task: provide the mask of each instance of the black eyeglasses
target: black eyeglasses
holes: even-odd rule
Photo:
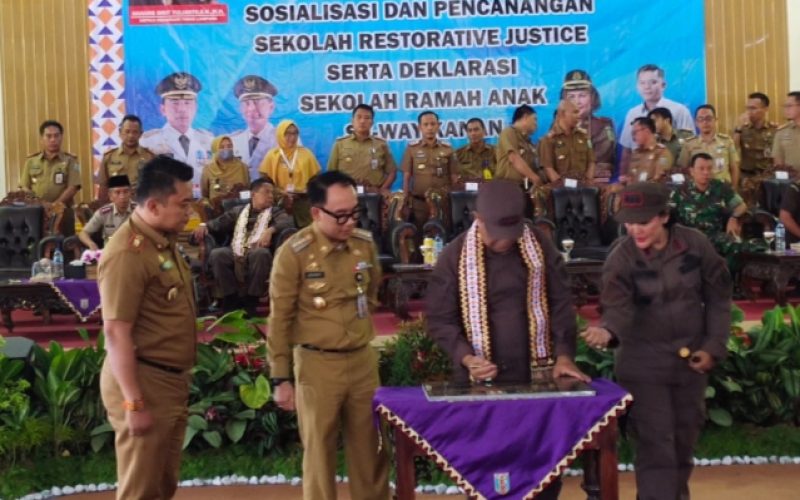
[[[361,207],[355,208],[352,212],[343,214],[332,212],[328,210],[323,207],[317,207],[323,212],[332,217],[333,217],[338,225],[344,225],[351,219],[358,221],[363,211]]]

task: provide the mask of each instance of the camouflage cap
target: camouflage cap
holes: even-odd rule
[[[239,101],[260,99],[268,97],[271,98],[278,94],[278,90],[274,85],[262,77],[255,75],[246,75],[237,81],[234,87],[234,94]]]
[[[616,220],[621,223],[634,223],[643,224],[648,222],[658,215],[668,211],[669,189],[661,183],[645,182],[631,184],[624,188],[620,193],[620,209],[615,216]]]
[[[156,92],[161,98],[186,99],[195,99],[202,86],[198,79],[189,73],[185,72],[177,72],[169,75],[160,81],[156,88]]]
[[[570,71],[565,75],[564,82],[562,86],[562,90],[577,90],[590,89],[592,86],[592,82],[590,76],[586,71],[579,69],[575,69]]]

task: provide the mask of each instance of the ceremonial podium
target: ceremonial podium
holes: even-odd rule
[[[583,458],[585,474],[583,486],[590,500],[613,500],[618,498],[617,465],[617,418],[633,400],[624,389],[609,381],[598,379],[589,384],[595,395],[582,394],[571,397],[548,396],[528,398],[499,394],[502,389],[488,389],[487,398],[428,397],[422,387],[382,387],[376,393],[372,403],[377,417],[390,426],[394,438],[397,472],[396,493],[399,500],[414,499],[416,487],[413,456],[428,456],[443,470],[472,498],[532,499],[558,477],[580,453]]]

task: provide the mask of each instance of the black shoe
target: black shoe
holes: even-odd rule
[[[258,308],[260,298],[258,297],[248,295],[243,298],[243,307],[246,311],[246,315],[252,318],[258,317],[257,307]]]
[[[222,298],[222,309],[223,313],[226,313],[243,308],[243,302],[238,294],[232,294],[226,296]]]

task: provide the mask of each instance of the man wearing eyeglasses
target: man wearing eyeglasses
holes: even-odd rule
[[[329,171],[311,178],[307,187],[313,223],[292,236],[276,253],[270,281],[270,316],[267,346],[275,403],[285,411],[297,410],[301,439],[304,447],[303,470],[303,492],[305,500],[336,499],[336,449],[340,428],[343,433],[348,470],[351,498],[388,499],[388,458],[378,447],[378,435],[372,419],[372,397],[379,383],[377,354],[369,344],[375,335],[370,313],[377,304],[377,293],[381,276],[376,250],[370,232],[355,228],[360,214],[354,179],[339,171]]]
[[[688,169],[691,158],[700,153],[707,153],[713,158],[714,166],[714,178],[730,183],[738,193],[739,187],[740,170],[739,166],[740,158],[734,142],[730,136],[717,132],[717,120],[715,108],[710,104],[703,104],[695,110],[695,120],[699,135],[685,141],[677,165],[683,169]]]

